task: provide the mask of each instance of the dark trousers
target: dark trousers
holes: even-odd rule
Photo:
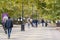
[[[5,32],[5,34],[7,34],[7,30],[4,26],[3,28]]]
[[[42,26],[44,26],[44,23],[42,23]]]
[[[47,25],[49,24],[45,23],[45,27],[47,27]]]
[[[38,23],[36,21],[36,27],[38,27]]]
[[[33,27],[33,22],[31,22],[31,26]]]
[[[8,40],[10,37],[10,33],[11,35],[12,28],[8,28],[7,30],[8,36]]]
[[[7,34],[7,28],[6,30],[4,23],[3,25],[2,23],[5,34]]]

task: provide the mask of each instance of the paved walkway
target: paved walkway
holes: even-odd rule
[[[25,26],[25,31],[20,32],[22,31],[20,31],[21,28],[17,26],[18,27],[14,27],[12,31],[11,38],[12,39],[7,39],[7,36],[4,32],[1,26],[0,29],[0,40],[60,40],[60,32],[54,28],[50,27],[40,27],[40,26],[37,28],[32,28],[34,27],[27,28],[29,27]]]

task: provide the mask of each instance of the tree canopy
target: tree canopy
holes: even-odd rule
[[[36,18],[36,13],[38,15],[38,18],[42,18],[46,19],[55,20],[60,19],[60,0],[0,0],[0,17],[1,19],[1,14],[6,12],[7,14],[8,12],[9,16],[19,18],[17,17],[21,17],[22,13],[22,3],[23,3],[24,17],[26,17],[31,16],[29,17],[33,16],[31,17]],[[38,12],[36,12],[36,11],[37,11]]]

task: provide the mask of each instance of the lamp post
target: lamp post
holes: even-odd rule
[[[38,27],[38,22],[37,15],[38,17],[37,13],[37,9],[36,11],[36,27]]]
[[[22,0],[22,12],[21,23],[21,31],[25,31],[24,22],[24,18],[23,20],[24,15],[23,17],[24,11],[24,0]]]
[[[33,16],[33,12],[34,14],[33,9],[34,6],[32,2],[32,18]]]

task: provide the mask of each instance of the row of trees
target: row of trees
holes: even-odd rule
[[[36,15],[38,15],[38,18],[42,18],[46,19],[55,20],[60,19],[60,0],[0,0],[0,20],[1,18],[1,14],[6,12],[10,15],[9,16],[13,17],[17,17],[16,18],[21,16],[22,14],[22,2],[23,2],[24,16],[25,17],[32,16],[30,17],[36,18]]]

